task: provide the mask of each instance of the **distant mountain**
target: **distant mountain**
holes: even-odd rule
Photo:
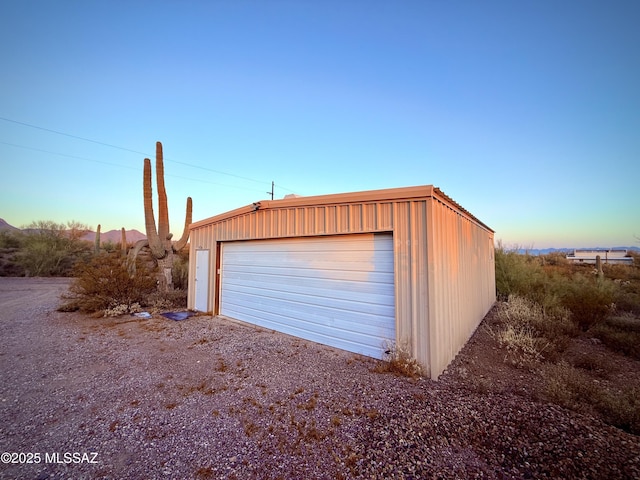
[[[101,243],[107,242],[120,243],[121,239],[121,230],[113,230],[106,232],[101,232]],[[127,243],[134,243],[142,239],[146,239],[146,235],[135,229],[125,231]],[[30,229],[22,230],[7,223],[4,219],[0,218],[0,231],[19,231],[28,232]],[[85,240],[93,242],[95,239],[95,232],[89,230],[82,238]]]
[[[574,248],[558,248],[536,249],[523,249],[521,248],[517,250],[520,254],[541,255],[545,255],[553,253],[560,253],[564,254],[573,253]],[[586,249],[620,249],[640,253],[640,247],[634,246],[619,246],[614,247],[590,247]]]
[[[118,244],[121,240],[121,230],[112,230],[105,232],[101,232],[100,239],[101,243],[110,242]],[[125,234],[127,243],[134,243],[142,239],[146,239],[146,235],[135,229],[130,230],[125,230]],[[95,241],[95,232],[89,230],[82,238],[88,241]]]
[[[4,230],[11,231],[15,231],[19,230],[18,228],[14,227],[6,222],[4,219],[0,218],[0,231],[6,231]]]

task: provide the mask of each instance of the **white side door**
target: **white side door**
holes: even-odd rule
[[[195,284],[195,309],[199,311],[205,312],[209,311],[208,307],[209,289],[209,250],[196,250],[196,261]]]

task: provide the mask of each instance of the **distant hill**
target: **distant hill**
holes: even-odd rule
[[[4,219],[0,218],[0,231],[4,231],[6,230],[11,231],[15,231],[19,230],[18,228],[14,227],[6,222]]]
[[[116,243],[120,243],[121,239],[121,230],[111,230],[106,232],[101,232],[100,238],[102,243],[109,242]],[[142,239],[146,239],[146,235],[135,229],[130,230],[125,230],[125,234],[127,243],[134,243]],[[83,239],[90,241],[95,241],[95,231],[91,231],[83,236]]]
[[[101,232],[101,243],[107,242],[120,243],[121,239],[121,230],[113,230],[106,232]],[[146,235],[135,229],[125,231],[127,243],[134,243],[142,239],[146,239]],[[29,231],[27,230],[22,230],[11,225],[1,218],[0,219],[0,231]],[[89,230],[83,237],[83,239],[93,242],[95,239],[95,232]]]
[[[525,249],[521,248],[517,250],[520,254],[541,255],[545,255],[553,253],[560,253],[564,254],[573,253],[574,248],[558,248],[536,249]],[[615,247],[590,247],[587,249],[601,249],[605,248],[610,249],[621,249],[635,252],[640,253],[640,247],[634,246],[617,246]]]

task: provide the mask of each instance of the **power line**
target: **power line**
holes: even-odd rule
[[[62,153],[44,149],[0,141],[0,144],[49,154],[69,158],[112,166],[134,170],[141,171],[141,168],[104,161]],[[209,181],[202,179],[197,179],[175,175],[169,173],[165,173],[165,176],[175,178],[209,184],[257,192],[257,189],[232,185]]]
[[[103,161],[91,159],[85,157],[81,157],[52,151],[18,144],[1,141],[0,140],[0,144],[2,144],[10,146],[49,154],[91,162],[104,164],[108,165],[113,166],[135,170],[141,170],[139,168]]]
[[[4,117],[0,117],[0,120],[56,134],[79,140],[84,141],[141,155],[145,157],[150,157],[150,154],[111,144],[55,130],[15,120]],[[185,162],[174,160],[170,158],[165,158],[166,161],[183,165],[211,172],[234,177],[240,179],[262,184],[267,183],[267,182],[250,178],[198,165],[196,165]]]
[[[0,119],[5,121],[20,125],[49,132],[68,137],[93,143],[117,149],[147,156],[147,154],[145,153],[114,145],[78,136],[42,127],[10,119],[4,117],[0,117]]]

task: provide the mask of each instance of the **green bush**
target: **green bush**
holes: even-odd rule
[[[75,264],[91,255],[92,251],[92,245],[81,237],[88,231],[88,227],[74,222],[69,222],[65,225],[49,221],[33,222],[22,235],[20,251],[16,255],[16,262],[24,269],[26,276],[66,276],[70,275]]]
[[[2,230],[4,231],[0,231],[0,248],[3,249],[7,248],[8,249],[20,248],[22,244],[21,238],[20,234],[10,231]]]
[[[595,274],[590,278],[583,274],[576,274],[558,286],[558,294],[564,307],[571,311],[573,321],[584,331],[588,330],[592,326],[605,320],[612,310],[615,291],[615,285],[609,280],[605,278],[598,278]]]
[[[576,411],[589,414],[596,413],[607,423],[635,434],[640,434],[640,392],[638,388],[630,387],[618,392],[612,392],[597,383],[587,374],[564,362],[556,364],[545,364],[542,373],[545,384],[544,393],[548,399],[560,405]]]
[[[518,253],[516,249],[509,250],[505,249],[499,241],[495,254],[496,287],[499,300],[505,300],[511,295],[516,295],[524,297],[534,296],[541,288],[544,281],[544,273],[537,258],[530,255],[525,255]]]
[[[188,251],[184,252],[180,252],[175,256],[172,271],[172,277],[174,288],[180,290],[187,290],[188,286],[189,266],[189,262]]]
[[[604,270],[623,277],[614,281],[609,278],[597,276],[589,266],[569,264],[557,255],[538,257],[519,253],[515,250],[507,250],[499,243],[495,251],[496,281],[497,297],[505,302],[512,295],[528,299],[542,307],[543,316],[561,320],[552,323],[546,322],[535,327],[549,335],[566,333],[571,334],[566,321],[566,311],[570,312],[572,321],[584,331],[607,318],[615,304],[620,309],[633,312],[640,311],[640,277],[637,281],[634,276],[638,269],[621,266],[612,266]]]
[[[127,259],[117,254],[102,254],[93,257],[89,261],[78,264],[74,270],[75,278],[69,289],[70,295],[64,298],[68,301],[60,309],[65,311],[78,310],[89,313],[111,311],[133,312],[138,309],[140,305],[145,305],[148,296],[156,291],[157,282],[153,271],[149,269],[141,262],[137,262],[135,274],[130,274]]]
[[[613,350],[634,358],[640,359],[640,319],[628,314],[627,315],[612,317],[601,323],[596,325],[589,330],[589,334],[599,339],[608,347]]]
[[[0,276],[24,276],[25,274],[24,268],[17,263],[17,258],[22,244],[21,239],[21,235],[19,232],[5,231],[0,231]]]

